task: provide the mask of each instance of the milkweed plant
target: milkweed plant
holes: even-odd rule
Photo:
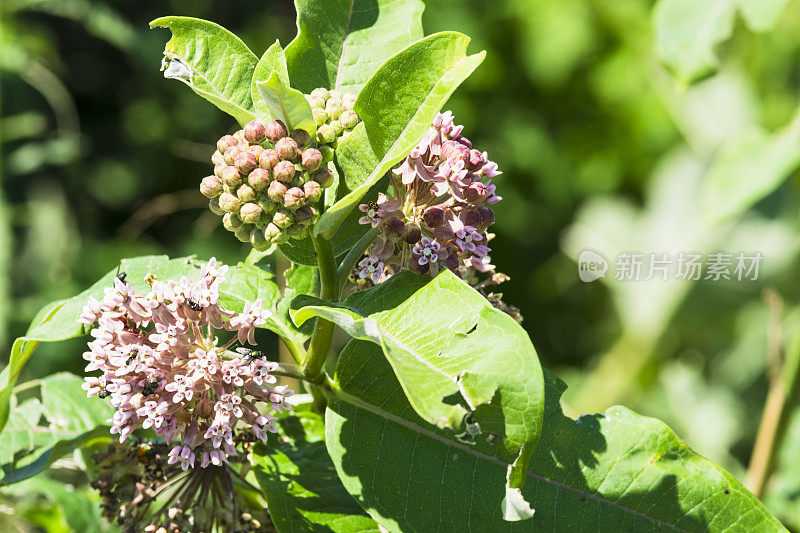
[[[493,221],[503,207],[502,163],[467,138],[480,125],[460,123],[447,108],[448,98],[484,60],[484,52],[469,53],[469,37],[457,32],[422,34],[419,0],[324,2],[297,0],[298,34],[285,48],[276,41],[258,58],[239,37],[210,21],[174,16],[155,19],[150,26],[171,31],[162,61],[163,76],[179,81],[232,117],[208,158],[208,177],[196,176],[197,187],[232,238],[247,244],[241,263],[224,265],[212,257],[130,257],[81,294],[42,309],[26,336],[17,340],[0,384],[0,422],[4,444],[37,451],[17,454],[3,468],[3,484],[17,483],[41,472],[59,458],[80,449],[107,521],[130,532],[295,531],[783,531],[783,527],[735,477],[691,451],[664,423],[620,407],[574,419],[562,413],[559,397],[567,385],[541,366],[518,310],[496,288],[508,279],[491,259]],[[83,384],[61,374],[42,381],[36,411],[17,397],[16,377],[38,344],[85,336]],[[279,361],[278,354],[257,344],[261,329],[275,333],[294,362]],[[290,260],[279,285],[268,264],[277,252]],[[44,419],[53,431],[32,432]]]

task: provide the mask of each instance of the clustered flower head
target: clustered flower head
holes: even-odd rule
[[[490,206],[503,199],[496,194],[492,179],[501,173],[485,153],[473,148],[471,142],[461,134],[463,127],[454,123],[452,114],[448,111],[437,115],[428,131],[421,141],[392,173],[393,199],[379,193],[376,201],[360,205],[360,223],[380,228],[380,235],[351,274],[351,278],[360,288],[379,283],[398,270],[407,268],[420,273],[436,274],[446,267],[457,274],[473,276],[476,272],[493,274],[494,266],[490,264],[488,242],[492,236],[486,229],[494,223],[494,212]]]
[[[314,90],[306,97],[312,109],[317,128],[316,139],[321,144],[334,145],[339,138],[347,135],[361,121],[353,109],[357,94],[353,93],[343,94],[336,90],[328,90],[324,88],[319,88]]]
[[[212,259],[200,269],[200,280],[159,281],[148,275],[151,290],[145,295],[136,295],[132,286],[116,276],[113,287],[107,287],[102,301],[91,297],[79,319],[84,324],[98,324],[90,333],[93,338],[83,356],[88,361],[86,372],[101,370],[102,376],[85,378],[84,388],[90,396],[108,397],[116,412],[110,421],[121,443],[139,428],[150,429],[172,446],[167,461],[181,465],[181,469],[222,465],[237,454],[235,440],[238,432],[247,430],[266,443],[268,432],[276,432],[275,417],[265,411],[270,408],[278,412],[291,408],[285,399],[294,393],[285,386],[277,386],[273,372],[278,365],[261,358],[259,352],[235,353],[227,350],[237,341],[254,345],[254,329],[264,324],[271,312],[262,308],[259,300],[247,304],[240,314],[219,305],[219,288],[228,269]],[[217,330],[226,330],[236,335],[226,344],[218,347]]]
[[[235,470],[225,467],[212,467],[185,472],[176,464],[169,462],[167,453],[169,446],[163,442],[143,441],[120,443],[113,441],[106,448],[93,455],[97,475],[90,485],[99,491],[103,516],[122,527],[126,533],[191,533],[201,531],[249,532],[274,530],[267,510],[250,508],[233,485],[233,477],[238,477]]]

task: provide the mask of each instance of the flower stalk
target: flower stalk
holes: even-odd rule
[[[302,372],[306,379],[312,383],[317,384],[322,383],[324,365],[331,345],[334,328],[334,324],[321,318],[317,318],[312,336],[311,342],[306,356],[302,363]],[[338,294],[338,277],[332,249],[329,241],[317,236],[311,236],[317,256],[321,287],[320,297],[325,300],[332,300]]]

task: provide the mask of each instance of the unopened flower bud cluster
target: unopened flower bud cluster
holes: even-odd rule
[[[150,429],[173,445],[169,455],[169,463],[179,463],[183,471],[195,466],[222,465],[237,453],[234,440],[240,430],[249,430],[266,443],[268,432],[275,432],[275,417],[258,408],[259,403],[278,412],[290,408],[285,398],[294,393],[283,386],[275,386],[276,378],[271,374],[278,365],[260,358],[237,354],[227,350],[233,342],[254,344],[254,329],[264,324],[272,311],[262,309],[259,300],[246,303],[242,313],[236,313],[219,305],[219,288],[228,269],[212,259],[200,270],[200,280],[193,282],[184,277],[177,281],[159,281],[149,276],[150,292],[144,295],[136,295],[131,285],[115,276],[113,287],[108,287],[102,300],[90,298],[79,320],[86,324],[98,324],[91,331],[92,340],[83,356],[88,362],[86,372],[101,370],[102,376],[85,378],[84,388],[90,396],[108,397],[116,411],[111,421],[111,433],[119,434],[121,443],[139,428]],[[226,330],[236,334],[225,346],[218,346],[217,330]]]
[[[473,148],[472,143],[461,134],[463,126],[455,125],[451,112],[439,113],[422,140],[392,173],[393,199],[379,193],[378,200],[358,206],[363,215],[359,221],[381,229],[381,233],[351,274],[351,280],[362,288],[379,283],[398,270],[405,269],[435,275],[445,268],[462,275],[478,272],[492,273],[495,267],[490,264],[488,240],[493,236],[486,231],[494,223],[494,212],[490,206],[503,198],[496,195],[492,178],[500,174],[495,163],[488,159],[487,153]]]
[[[320,144],[329,145],[334,145],[339,138],[345,136],[359,123],[360,119],[353,109],[356,98],[356,93],[349,93],[343,94],[336,90],[330,90],[319,88],[314,90],[306,97],[311,107],[317,127],[316,139]]]

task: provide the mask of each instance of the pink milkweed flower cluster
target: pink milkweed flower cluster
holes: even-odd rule
[[[83,387],[90,396],[108,397],[117,411],[110,420],[112,434],[118,434],[121,443],[137,428],[150,429],[173,445],[169,458],[170,464],[179,463],[183,470],[196,466],[221,465],[237,453],[234,439],[239,431],[246,429],[266,443],[268,432],[275,432],[275,416],[258,411],[261,403],[278,412],[291,408],[285,399],[294,393],[285,386],[275,386],[276,378],[272,374],[278,365],[260,358],[227,351],[234,341],[255,345],[254,330],[265,323],[272,311],[263,309],[259,300],[247,303],[242,313],[230,311],[219,304],[219,289],[228,269],[213,258],[201,268],[199,280],[158,281],[149,275],[150,293],[136,296],[132,285],[115,276],[113,287],[107,287],[102,301],[91,297],[79,319],[83,323],[97,326],[91,330],[92,340],[83,356],[88,361],[86,372],[101,370],[100,377],[86,377]],[[217,330],[233,331],[235,335],[226,345],[218,346]]]
[[[358,222],[381,228],[381,234],[351,274],[351,280],[361,287],[377,284],[398,270],[407,268],[422,273],[436,274],[444,267],[462,275],[475,272],[494,273],[494,266],[490,264],[487,228],[494,222],[494,212],[490,206],[501,200],[491,179],[501,174],[496,163],[489,160],[487,153],[473,148],[471,142],[462,135],[463,126],[455,124],[450,111],[437,115],[424,137],[393,172],[394,199],[380,193],[376,202],[361,204],[359,208],[363,215]]]

